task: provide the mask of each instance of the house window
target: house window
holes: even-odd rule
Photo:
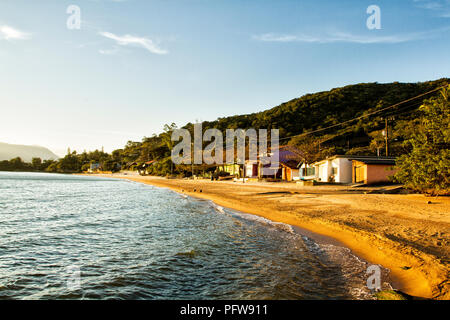
[[[303,168],[302,171],[302,176],[311,176],[315,175],[315,167],[311,167],[313,168]]]
[[[337,175],[338,171],[338,168],[336,167],[332,167],[332,171],[331,174],[333,175]]]

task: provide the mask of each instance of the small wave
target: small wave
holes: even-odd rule
[[[227,213],[223,207],[216,204],[214,201],[210,200],[206,200],[211,206],[212,207],[218,212],[222,214],[227,214]]]
[[[224,208],[220,206],[216,205],[215,204],[215,209],[219,212],[223,214],[225,214]]]
[[[295,232],[292,226],[288,224],[280,222],[275,222],[273,221],[260,216],[254,215],[253,214],[239,213],[235,212],[234,215],[238,216],[246,220],[258,222],[263,224],[272,226],[282,231],[284,231],[288,233],[295,234]]]
[[[287,232],[293,234],[295,233],[293,227],[291,225],[283,223],[273,222],[271,224],[282,230]]]

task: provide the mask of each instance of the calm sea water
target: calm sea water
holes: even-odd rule
[[[222,208],[209,201],[198,200],[163,189],[123,180],[48,174],[0,172],[0,299],[319,299],[340,299],[371,298],[372,294],[366,287],[366,271],[368,264],[352,255],[347,249],[331,245],[321,245],[293,231],[290,226]]]

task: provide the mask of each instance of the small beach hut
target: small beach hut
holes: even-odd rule
[[[361,158],[352,160],[352,177],[353,183],[376,184],[382,183],[386,183],[390,182],[389,177],[393,175],[396,171],[392,168],[395,164],[395,158],[374,158]]]

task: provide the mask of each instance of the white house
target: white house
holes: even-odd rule
[[[245,176],[251,178],[256,178],[258,177],[259,167],[259,161],[255,160],[247,160],[245,164]]]
[[[280,169],[279,165],[273,166],[275,167],[265,166],[261,165],[260,161],[248,160],[247,159],[245,166],[245,176],[249,178],[268,177],[275,177]]]
[[[357,161],[367,163],[377,163],[383,164],[387,161],[391,161],[388,164],[392,163],[394,158],[385,158],[370,156],[345,156],[338,155],[319,161],[306,166],[303,162],[300,168],[300,180],[313,180],[321,182],[350,183],[354,182],[355,171],[354,162]]]
[[[312,165],[307,165],[304,163],[302,163],[300,167],[299,165],[299,180],[316,180],[316,176],[315,172],[316,168]]]
[[[323,182],[352,183],[352,161],[350,157],[344,156],[335,156],[318,162],[314,163],[316,174],[317,180]]]
[[[300,168],[300,180],[314,180],[322,182],[350,183],[352,182],[352,160],[350,156],[335,156],[313,163],[307,166],[306,167],[304,163]]]

